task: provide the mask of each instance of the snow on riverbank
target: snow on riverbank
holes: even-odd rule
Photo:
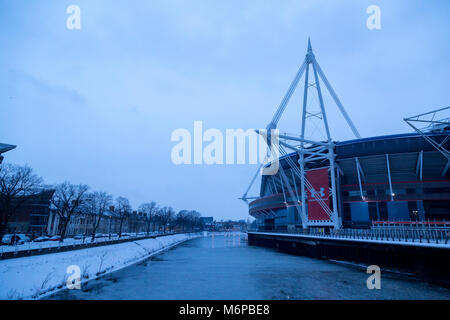
[[[202,236],[204,234],[180,234],[143,240],[133,241],[118,244],[71,251],[58,253],[12,259],[0,261],[0,299],[36,299],[66,288],[66,282],[71,273],[67,273],[67,268],[74,265],[80,268],[82,281],[92,280],[101,275],[115,271],[139,262],[161,251],[184,241]]]

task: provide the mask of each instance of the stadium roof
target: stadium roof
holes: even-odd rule
[[[349,140],[344,141],[340,142],[336,142],[336,146],[340,146],[350,144],[357,143],[370,142],[384,140],[398,139],[405,138],[420,137],[422,136],[417,133],[407,133],[403,134],[399,134],[389,135],[379,136],[364,138]],[[425,134],[428,136],[441,136],[445,134],[446,133],[438,132],[429,132]]]
[[[340,160],[350,158],[379,155],[402,153],[412,153],[421,151],[435,151],[435,148],[423,138],[420,134],[414,133],[408,133],[404,134],[400,134],[380,136],[357,139],[339,142],[336,142],[336,160]],[[444,141],[448,133],[436,133],[428,132],[427,136],[432,137],[437,141],[444,142],[445,147],[450,147],[450,140]],[[288,157],[298,157],[297,152],[293,152],[279,157],[280,164],[285,168],[289,167],[284,159]],[[316,165],[310,164],[308,165],[315,167],[322,167],[324,159],[321,163],[320,160]],[[265,165],[265,167],[270,166],[270,163]]]
[[[403,149],[417,149],[419,148],[427,150],[434,150],[432,145],[428,144],[426,140],[420,135],[416,133],[407,133],[403,134],[398,134],[372,137],[349,140],[339,142],[338,140],[335,145],[340,149],[341,153],[345,149],[341,148],[350,145],[356,145],[361,143],[365,143],[382,142],[380,149],[385,149],[385,143],[390,140],[409,139],[410,145],[413,140],[410,139],[415,139],[413,143],[415,147],[408,146],[404,146],[400,149],[398,145],[393,147],[399,152],[404,152],[408,151],[412,152],[417,150],[400,150]],[[445,138],[446,133],[438,132],[434,133],[429,132],[427,136],[440,138],[439,137]],[[384,152],[381,150],[374,150],[374,145],[369,145],[370,153],[371,154],[373,153]],[[293,152],[279,157],[279,160],[289,157],[294,156],[297,152]],[[358,156],[358,154],[356,153],[350,156]],[[353,150],[352,149],[353,153],[357,150]],[[338,158],[340,153],[338,152]]]
[[[12,145],[0,143],[0,154],[1,154],[5,152],[9,151],[16,148],[16,146],[14,145]]]

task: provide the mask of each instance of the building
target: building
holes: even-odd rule
[[[4,158],[3,155],[3,153],[5,153],[16,148],[16,146],[7,144],[0,143],[0,164],[1,164]]]
[[[212,217],[201,217],[200,219],[203,226],[205,230],[211,231],[213,229],[214,225],[214,218]]]
[[[61,220],[54,207],[50,202],[55,190],[42,190],[42,191],[28,197],[19,207],[8,223],[6,233],[23,233],[35,237],[43,235],[47,235],[52,236],[61,234],[62,227]],[[66,237],[78,235],[83,235],[90,236],[93,232],[93,226],[96,216],[89,212],[78,211],[72,215],[66,230]],[[95,233],[112,234],[118,234],[120,230],[120,216],[116,211],[113,205],[104,214]],[[122,227],[122,233],[137,233],[147,231],[146,222],[142,214],[135,211],[126,216],[123,220]]]
[[[247,230],[247,223],[245,220],[241,220],[237,221],[227,220],[229,221],[217,221],[213,223],[212,231],[225,232],[246,232]]]
[[[83,235],[90,236],[93,232],[93,226],[95,219],[99,219],[96,215],[90,212],[85,212],[80,210],[73,214],[67,227],[66,234],[67,237],[78,235]],[[109,234],[119,234],[120,230],[120,216],[116,211],[114,206],[111,206],[103,215],[97,228],[96,233]],[[122,233],[138,233],[147,231],[147,224],[142,214],[136,211],[132,212],[123,219],[122,226]],[[49,219],[48,230],[48,235],[61,235],[61,228],[60,219],[56,212],[52,211]]]
[[[8,223],[6,232],[26,233],[32,235],[41,235],[46,234],[48,230],[49,220],[51,213],[50,201],[55,191],[49,188],[48,190],[43,190],[35,194],[26,197],[26,199],[18,208],[14,215],[10,219]],[[23,201],[22,197],[16,201]]]
[[[279,156],[263,169],[266,175],[262,175],[259,193],[255,198],[247,196],[256,176],[241,199],[249,204],[249,214],[256,218],[259,230],[295,232],[312,228],[323,230],[346,228],[370,228],[374,222],[389,221],[399,221],[412,225],[411,221],[440,220],[450,220],[450,117],[442,117],[442,113],[450,113],[450,107],[444,108],[405,119],[406,123],[414,129],[415,133],[362,138],[349,116],[317,61],[309,41],[305,59],[287,93],[267,128],[267,133],[273,135],[292,95],[304,74],[302,123],[298,134],[278,134],[269,141],[279,141],[279,144],[270,144],[271,151],[279,151]],[[336,141],[331,135],[322,93],[326,88],[356,138],[348,141]],[[316,141],[310,132],[305,131],[310,127],[323,130]],[[311,90],[318,98],[315,108],[307,101]]]
[[[369,227],[373,221],[393,221],[450,220],[450,179],[449,160],[424,139],[421,135],[413,133],[360,139],[336,143],[335,151],[337,168],[338,210],[343,227]],[[292,198],[286,187],[281,184],[280,172],[274,176],[263,176],[260,197],[249,205],[250,214],[256,218],[261,229],[268,230],[284,230],[301,228],[299,210],[292,204],[297,200]],[[301,186],[300,180],[289,167],[285,157],[280,161],[291,185]],[[307,165],[306,173],[323,169],[326,164],[321,160]],[[428,135],[441,142],[449,135],[429,132]],[[298,153],[288,155],[294,163],[298,163]],[[329,185],[328,168],[325,166],[324,176]],[[450,143],[448,139],[444,146],[450,147]],[[330,208],[333,209],[333,203],[329,201]],[[300,191],[297,187],[295,191],[298,195]]]

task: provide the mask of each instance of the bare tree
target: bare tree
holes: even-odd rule
[[[73,185],[68,182],[65,182],[60,184],[55,187],[55,192],[53,197],[50,202],[55,206],[57,215],[59,216],[61,225],[61,237],[60,242],[63,242],[66,235],[67,227],[70,221],[72,216],[80,206],[85,199],[85,195],[89,188],[87,185],[79,184],[81,185]]]
[[[193,231],[195,227],[200,228],[202,224],[201,221],[201,214],[198,212],[194,210],[190,210],[188,214],[188,225],[192,231]]]
[[[158,219],[163,226],[163,231],[165,234],[167,224],[173,220],[175,216],[175,211],[170,207],[164,207],[159,210],[158,211],[157,216],[158,214]]]
[[[122,229],[124,220],[130,215],[132,209],[130,203],[128,199],[123,197],[118,197],[116,200],[116,206],[117,212],[119,216],[120,225],[119,228],[119,238],[121,238],[122,234]]]
[[[175,219],[177,226],[181,227],[182,231],[184,232],[188,224],[189,212],[188,210],[182,210],[178,212]]]
[[[147,234],[149,234],[151,225],[153,222],[153,232],[155,228],[156,216],[156,215],[158,211],[158,207],[156,203],[157,202],[151,201],[153,202],[142,204],[139,209],[142,213],[144,217],[146,224],[147,230]]]
[[[93,219],[92,220],[92,235],[91,242],[94,242],[96,233],[104,214],[112,203],[112,196],[104,192],[94,192],[89,194],[85,197],[86,199],[83,206],[83,210],[85,211],[86,215],[92,215]]]
[[[27,200],[29,195],[33,194],[42,183],[42,178],[36,175],[30,167],[26,166],[21,166],[9,164],[5,164],[0,167],[0,240],[3,235],[10,219],[21,205]]]
[[[189,230],[193,231],[195,227],[196,228],[201,228],[201,218],[200,220],[201,215],[200,213],[194,210],[189,211],[187,210],[181,210],[176,216],[175,220],[177,225],[177,226],[181,227],[183,232]]]

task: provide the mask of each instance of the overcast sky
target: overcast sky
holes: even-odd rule
[[[248,207],[238,199],[245,190],[256,169],[257,165],[175,166],[171,161],[171,132],[179,127],[193,130],[194,120],[202,120],[204,128],[264,128],[271,119],[305,55],[309,35],[318,61],[363,137],[408,132],[404,117],[449,105],[450,1],[283,0],[279,1],[205,0],[117,1],[83,0],[0,0],[0,142],[18,145],[17,149],[6,154],[6,162],[31,165],[49,184],[68,180],[74,183],[86,183],[96,190],[104,190],[116,196],[127,196],[134,206],[150,200],[179,209],[196,209],[206,216],[213,216],[217,219],[239,219],[248,217]],[[353,138],[336,109],[327,98],[332,134],[336,141]],[[287,111],[285,125],[289,132],[299,132],[301,95],[295,95]],[[81,7],[81,30],[68,30],[66,9],[71,3]],[[368,30],[366,8],[374,3],[381,8],[381,30]]]

